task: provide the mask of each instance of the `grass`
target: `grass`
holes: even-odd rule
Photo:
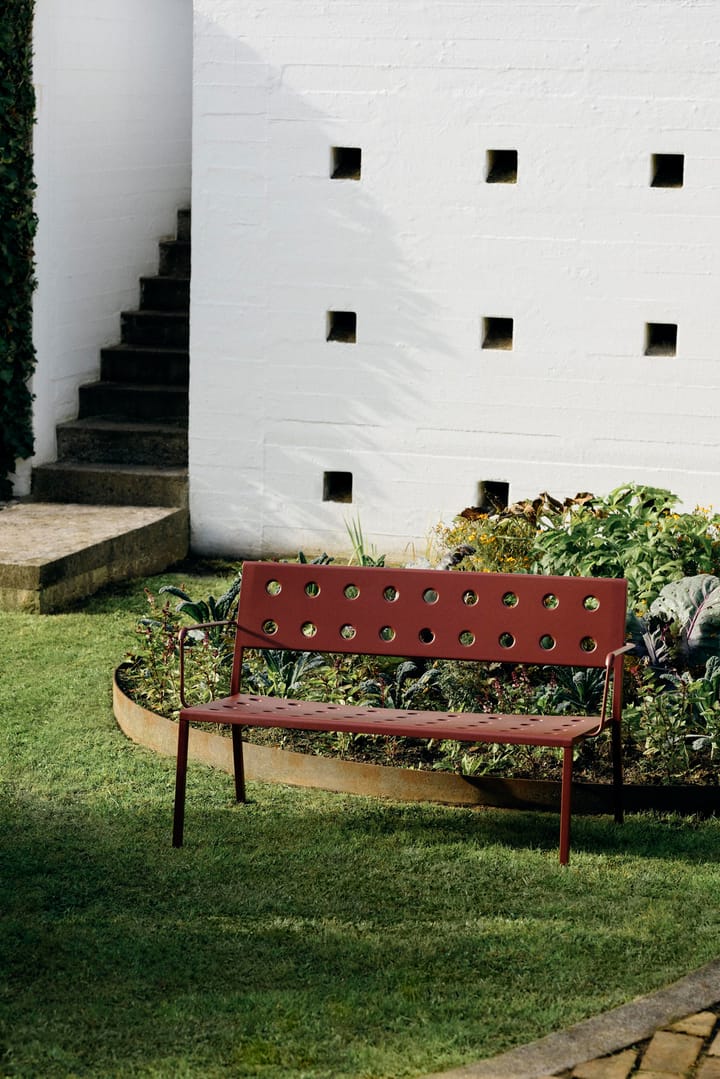
[[[4,646],[0,666],[0,1073],[5,1076],[261,1077],[265,1079],[329,1079],[414,1076],[491,1055],[661,986],[715,956],[720,925],[720,823],[635,815],[619,830],[606,818],[577,818],[570,870],[557,865],[557,817],[402,804],[253,784],[250,806],[234,806],[229,777],[195,765],[189,775],[186,847],[170,848],[173,764],[129,743],[113,723],[110,672],[132,646],[134,621],[146,608],[138,582],[95,597],[73,612],[55,616],[0,615]],[[193,595],[217,594],[219,582],[185,578]]]

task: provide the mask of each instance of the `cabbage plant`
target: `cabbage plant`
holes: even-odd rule
[[[643,619],[629,613],[629,631],[639,653],[647,656],[654,667],[686,666],[700,667],[713,657],[720,657],[720,577],[705,573],[674,581],[664,586],[657,597],[650,605],[647,615]]]

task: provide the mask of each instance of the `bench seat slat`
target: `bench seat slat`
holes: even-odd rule
[[[599,716],[462,713],[358,707],[247,694],[237,694],[208,704],[182,710],[181,717],[189,721],[281,728],[423,738],[436,738],[472,742],[494,742],[564,748],[570,747],[599,727]]]

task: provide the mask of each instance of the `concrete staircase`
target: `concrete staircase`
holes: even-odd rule
[[[57,425],[57,462],[40,466],[33,470],[32,491],[35,500],[89,504],[187,506],[187,431],[189,356],[190,210],[179,211],[177,239],[160,242],[159,275],[140,279],[140,308],[121,313],[121,343],[101,350],[101,381],[80,386],[78,419]]]
[[[101,380],[80,387],[78,418],[57,426],[58,461],[33,469],[31,500],[0,508],[0,608],[42,613],[65,607],[110,582],[156,572],[185,557],[188,549],[188,520],[187,431],[189,358],[190,210],[178,212],[177,238],[160,242],[158,275],[140,279],[140,309],[121,312],[121,342],[101,350]]]

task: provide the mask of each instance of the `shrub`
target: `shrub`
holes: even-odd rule
[[[720,518],[708,509],[698,508],[692,513],[677,513],[678,497],[667,490],[629,483],[611,492],[607,497],[568,506],[540,518],[532,555],[532,569],[536,572],[578,576],[624,577],[628,580],[629,604],[639,612],[643,612],[666,584],[684,577],[713,572],[720,564]]]

